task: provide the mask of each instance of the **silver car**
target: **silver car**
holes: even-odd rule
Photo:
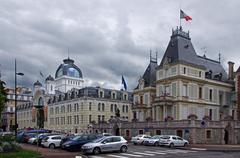
[[[162,136],[160,140],[160,145],[169,146],[171,148],[177,146],[184,146],[184,147],[190,144],[189,143],[187,140],[186,140],[178,136],[174,135],[164,135],[166,136]]]
[[[160,145],[161,135],[156,135],[152,137],[144,140],[143,143],[143,145],[149,145],[154,146],[152,145],[157,146],[159,146]]]
[[[85,153],[89,153],[98,154],[102,152],[118,151],[123,152],[127,152],[128,146],[127,141],[121,136],[106,136],[108,137],[104,137],[94,140],[94,141],[83,145],[82,147],[82,151]]]

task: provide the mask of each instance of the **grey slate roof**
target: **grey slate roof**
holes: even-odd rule
[[[158,68],[164,67],[163,66],[164,62],[167,57],[171,63],[175,63],[178,62],[192,65],[207,70],[205,71],[210,71],[211,69],[212,75],[212,79],[217,79],[214,76],[221,73],[222,77],[221,81],[227,81],[227,74],[220,62],[209,59],[205,57],[198,56],[196,53],[191,41],[191,39],[189,35],[189,32],[184,32],[181,27],[174,30],[172,31],[172,35],[169,43],[166,50],[161,62]]]
[[[156,82],[155,84],[156,80],[156,67],[158,66],[157,63],[158,62],[152,61],[151,60],[147,68],[144,73],[143,77],[142,78],[144,79],[145,85],[144,83],[145,87],[154,86],[155,86]]]

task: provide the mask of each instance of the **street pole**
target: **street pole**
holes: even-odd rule
[[[15,100],[14,98],[15,102],[15,113],[14,111],[15,115],[15,123],[14,127],[15,133],[15,138],[17,141],[17,130],[18,126],[17,121],[17,75],[23,76],[24,74],[19,72],[18,74],[17,69],[17,63],[15,58]]]
[[[15,140],[17,140],[17,72],[16,59],[15,60],[15,128],[14,126],[15,130]]]

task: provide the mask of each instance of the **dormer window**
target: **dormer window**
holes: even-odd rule
[[[103,98],[103,91],[100,91],[99,96],[101,98]]]
[[[116,93],[114,91],[112,94],[112,99],[116,99]]]

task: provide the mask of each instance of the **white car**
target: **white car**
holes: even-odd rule
[[[52,136],[48,136],[42,140],[41,145],[44,147],[48,147],[52,149],[57,148],[55,147],[60,147],[60,145],[61,139],[65,136],[61,135],[50,135]]]
[[[138,135],[136,136],[131,138],[131,141],[134,145],[141,144],[146,140],[152,137],[149,135]]]
[[[185,146],[189,145],[189,142],[186,140],[178,136],[174,135],[164,135],[166,136],[162,136],[160,140],[160,145],[162,145],[172,147]]]

